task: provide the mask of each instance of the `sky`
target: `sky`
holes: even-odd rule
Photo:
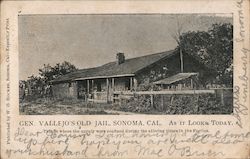
[[[38,69],[43,67],[44,64],[48,64],[53,65],[67,61],[71,63],[80,69],[99,66],[108,62],[115,61],[116,53],[121,52],[125,53],[125,58],[131,58],[156,53],[175,49],[177,44],[173,37],[176,33],[178,24],[182,27],[182,33],[189,31],[207,31],[215,23],[232,23],[233,19],[231,14],[181,14],[177,15],[173,14],[130,14],[116,15],[111,15],[23,15],[18,17],[19,37],[19,80],[25,80],[32,75],[38,75]]]

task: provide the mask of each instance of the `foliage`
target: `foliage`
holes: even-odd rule
[[[64,61],[64,62],[60,64],[61,63],[58,63],[53,67],[48,64],[44,64],[43,68],[39,69],[39,73],[42,78],[43,76],[43,78],[45,81],[46,82],[50,81],[61,76],[66,74],[77,70],[75,66],[68,62]]]
[[[35,89],[38,88],[39,90],[39,87],[43,85],[45,83],[43,79],[41,78],[43,77],[40,77],[32,75],[33,76],[28,77],[27,83],[31,86],[31,89]]]
[[[232,24],[226,23],[221,24],[213,24],[211,28],[207,31],[197,31],[189,32],[185,33],[180,36],[180,44],[178,47],[182,49],[184,53],[189,54],[198,59],[199,61],[217,72],[217,84],[224,84],[232,86],[233,58],[233,28]]]
[[[149,112],[153,110],[153,107],[150,102],[150,97],[148,96],[142,95],[138,95],[132,98],[127,101],[123,101],[121,105],[120,110],[128,112],[136,112],[140,113],[140,112],[142,113]]]
[[[213,95],[209,94],[203,94],[205,95],[200,95],[198,102],[199,108],[197,114],[229,114],[233,112],[233,103],[231,102],[227,103],[229,104],[222,105],[220,99],[214,97]]]
[[[233,107],[232,101],[228,104],[222,105],[220,99],[210,94],[195,94],[191,95],[154,95],[154,101],[152,106],[151,101],[150,95],[136,95],[132,98],[130,100],[124,101],[120,107],[120,110],[125,111],[141,113],[150,113],[155,112],[155,113],[172,114],[228,114],[232,113]],[[162,98],[163,96],[164,98],[164,103],[161,102]]]
[[[48,94],[50,93],[48,89],[50,88],[50,81],[61,76],[66,74],[77,70],[75,66],[68,62],[64,61],[63,63],[58,63],[54,66],[50,66],[49,64],[44,64],[43,68],[39,69],[39,76],[35,76],[33,75],[29,77],[28,78],[26,81],[20,81],[19,84],[19,89],[22,90],[26,89],[27,91],[26,93],[33,96],[31,97],[33,98],[37,98],[44,97]],[[29,98],[27,97],[26,97],[27,99]]]
[[[165,113],[168,114],[195,114],[197,111],[197,97],[188,95],[173,95],[170,100],[170,102],[166,102],[167,106],[165,104],[164,106],[166,109]],[[171,101],[172,99],[172,103]]]

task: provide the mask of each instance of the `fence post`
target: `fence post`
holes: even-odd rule
[[[151,92],[152,94],[150,94],[150,98],[151,106],[154,107],[153,97],[153,89],[151,89]]]
[[[112,93],[111,97],[113,98],[111,98],[112,102],[113,105],[114,101],[114,94],[115,88],[114,84],[115,86],[115,81],[113,77],[111,81],[112,82],[111,87],[112,87],[111,91],[112,89]]]
[[[153,94],[151,94],[150,97],[151,98],[150,103],[151,101],[151,106],[153,106],[154,108],[153,101]]]
[[[123,93],[122,91],[119,95],[119,105],[121,108],[122,102],[122,97]]]
[[[225,90],[221,89],[221,103],[224,107],[225,102],[224,104],[224,91]]]
[[[171,95],[170,99],[170,103],[172,106],[174,98],[173,95]]]
[[[162,93],[161,98],[162,112],[164,109],[164,95]]]
[[[107,103],[109,103],[109,80],[110,79],[106,78],[106,85],[107,89],[106,87],[107,91]]]
[[[197,100],[196,113],[200,112],[199,111],[199,94],[197,94]]]

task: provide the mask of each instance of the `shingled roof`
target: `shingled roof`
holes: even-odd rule
[[[170,77],[154,82],[152,83],[157,84],[167,84],[167,85],[183,80],[189,78],[193,76],[197,76],[198,74],[199,73],[195,73],[191,72],[192,73],[179,73]]]
[[[102,78],[116,76],[131,76],[135,74],[139,71],[148,66],[166,57],[172,56],[177,52],[173,50],[169,51],[149,55],[128,59],[126,59],[124,63],[118,65],[116,61],[108,63],[98,67],[83,69],[64,75],[50,82],[57,82],[70,81],[84,79]]]

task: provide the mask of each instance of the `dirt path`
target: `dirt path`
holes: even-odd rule
[[[127,112],[120,111],[112,110],[103,110],[109,114],[113,114],[126,115],[139,115],[137,113]]]

